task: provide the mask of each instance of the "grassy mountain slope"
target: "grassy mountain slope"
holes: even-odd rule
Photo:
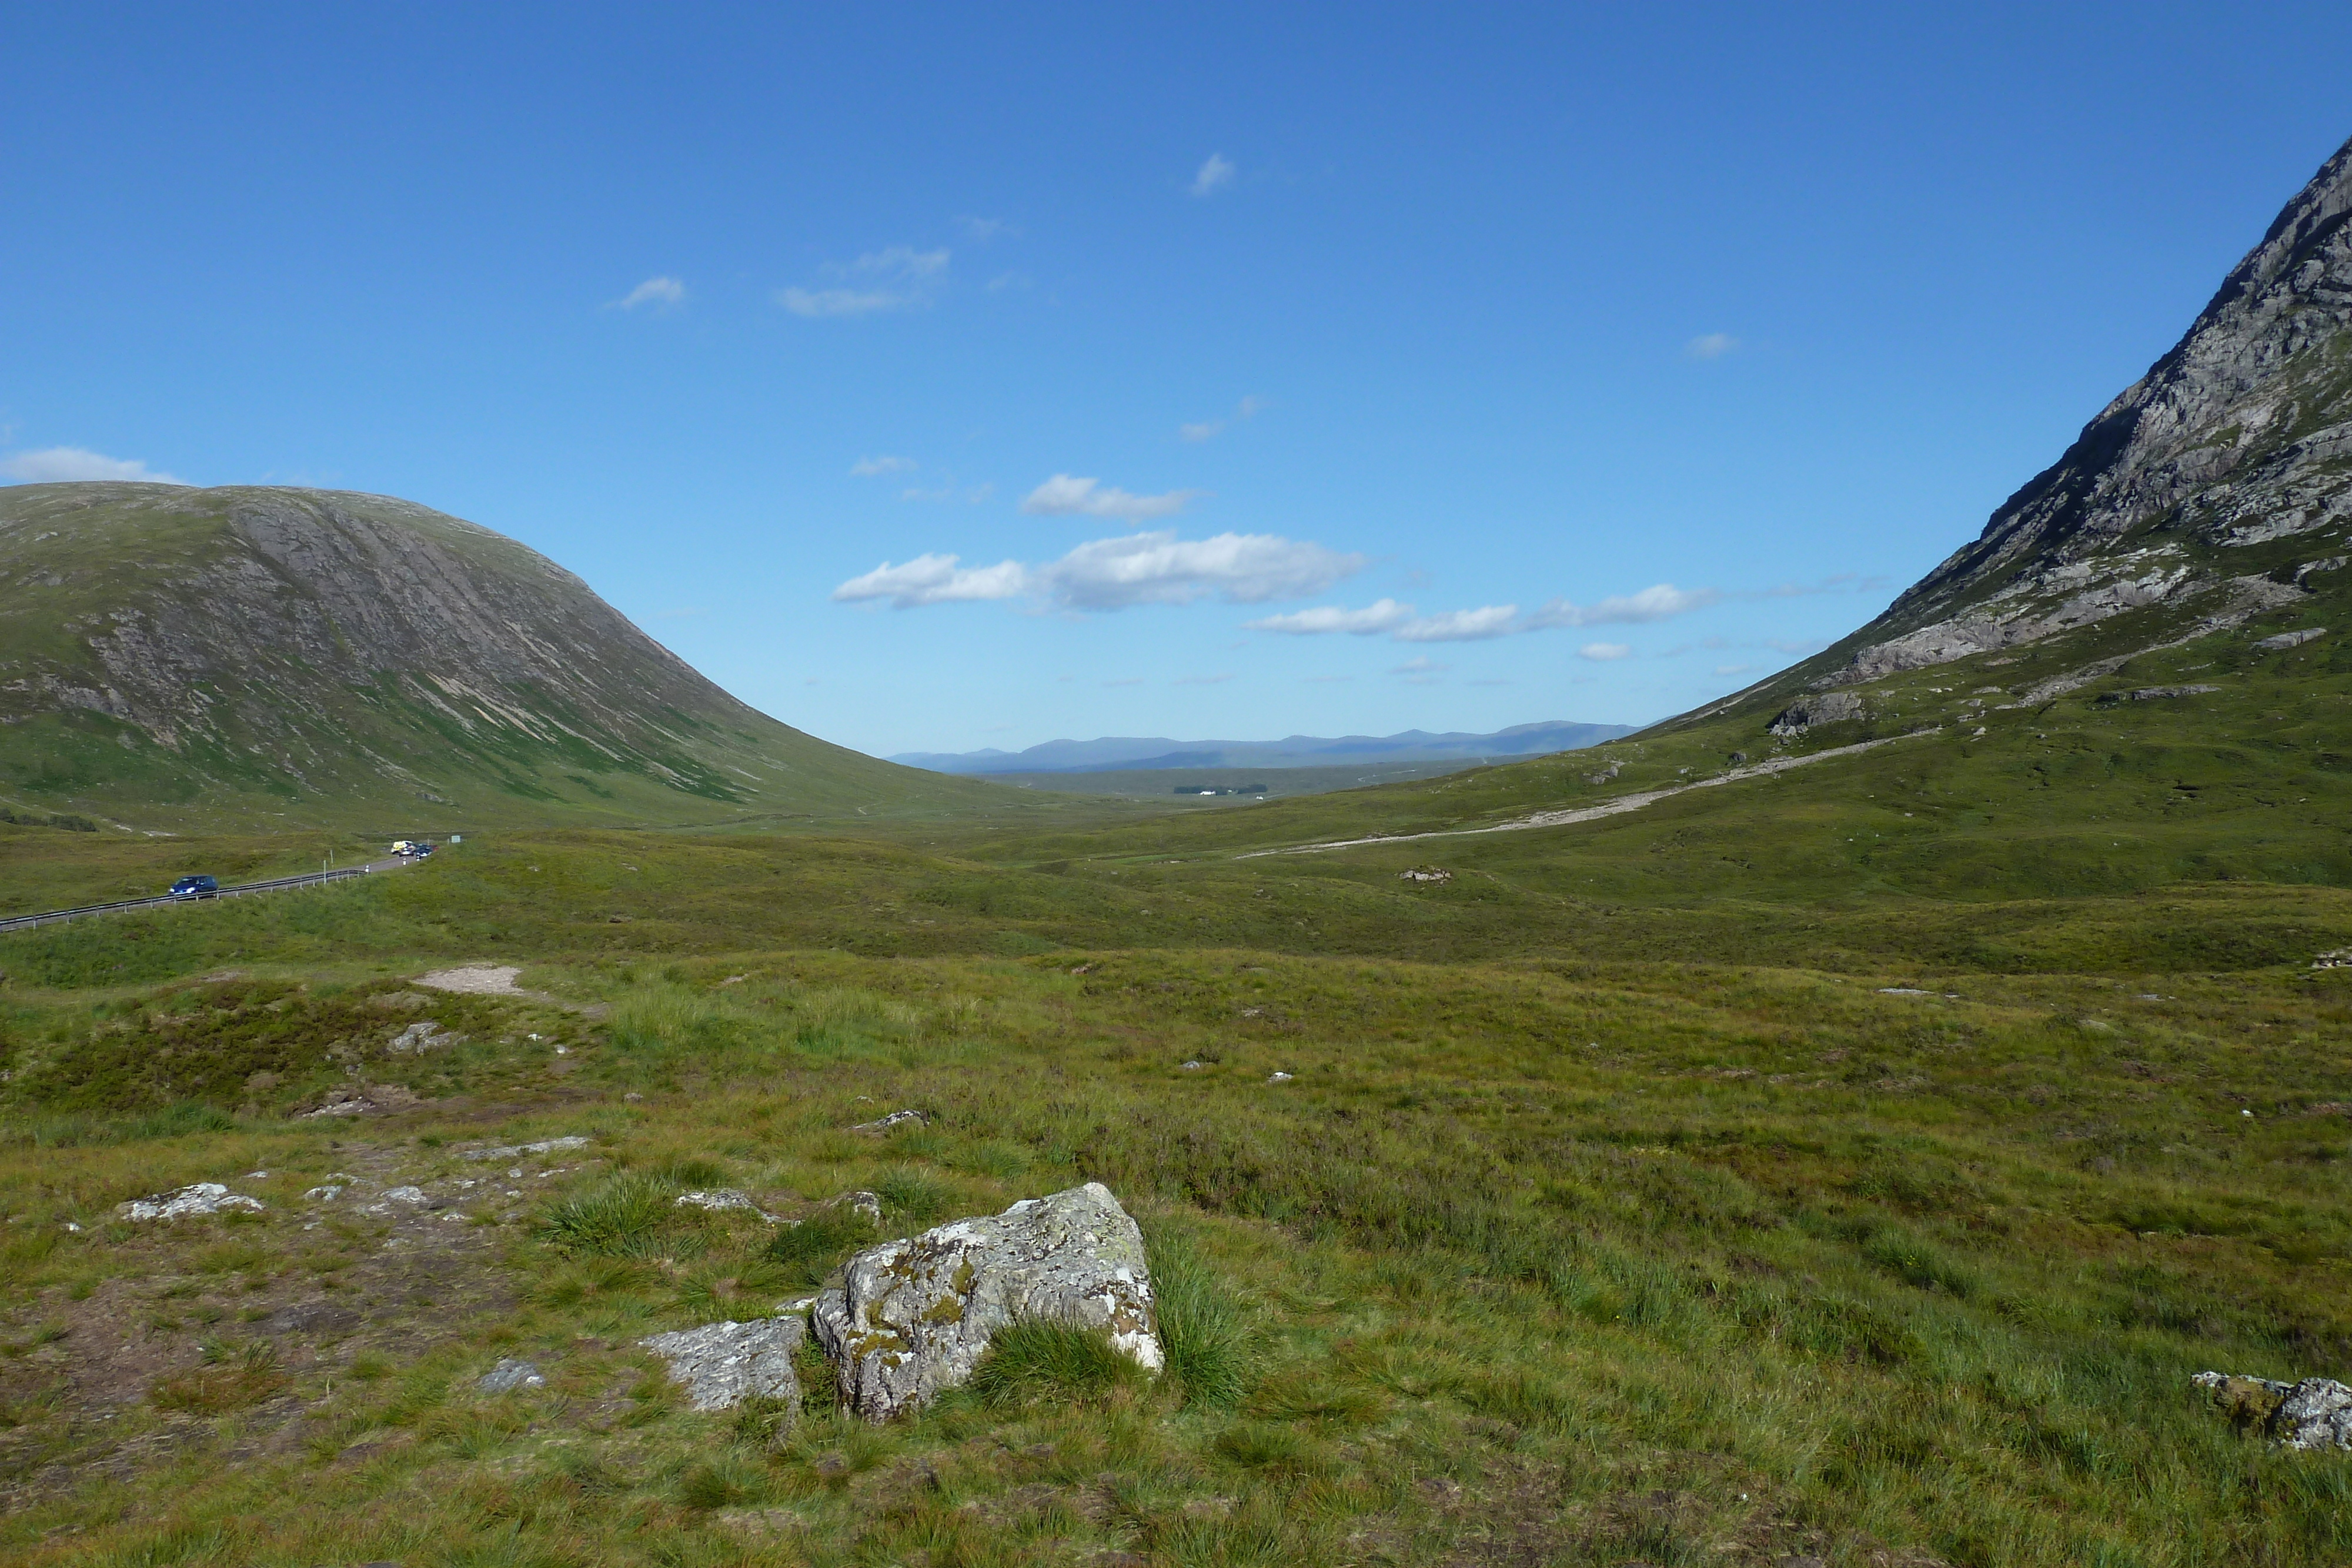
[[[897,767],[814,739],[732,699],[633,626],[573,576],[509,538],[404,501],[341,492],[103,483],[0,488],[0,792],[26,808],[71,809],[163,828],[347,825],[392,830],[592,821],[667,823],[965,808],[989,798],[988,789]]]

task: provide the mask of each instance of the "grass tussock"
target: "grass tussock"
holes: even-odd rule
[[[1108,1331],[1036,1320],[1014,1322],[994,1333],[975,1369],[970,1385],[974,1395],[988,1406],[1007,1408],[1042,1400],[1067,1403],[1098,1402],[1116,1394],[1140,1390],[1149,1378],[1142,1365],[1113,1345]]]

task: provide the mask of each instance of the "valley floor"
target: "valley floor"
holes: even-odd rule
[[[917,844],[553,833],[463,848],[399,879],[46,929],[0,942],[0,1552],[23,1563],[2313,1563],[2352,1552],[2352,1456],[2283,1453],[2234,1428],[2188,1380],[2205,1368],[2289,1379],[2352,1364],[2349,970],[2311,967],[2352,935],[2352,900],[2335,888],[2223,887],[1998,905],[1585,905],[1469,870],[1433,886],[1359,866],[1270,882],[1262,862],[994,872]],[[823,1363],[803,1364],[807,1408],[693,1414],[641,1339],[795,1301],[873,1233],[677,1208],[676,1192],[733,1186],[787,1219],[863,1188],[893,1236],[1095,1178],[1143,1223],[1172,1368],[1154,1385],[1064,1379],[873,1427],[835,1412]],[[258,1199],[261,1212],[134,1224],[115,1205],[203,1180]],[[521,996],[423,990],[416,978],[454,960],[521,965]],[[493,1396],[477,1381],[502,1358],[532,1360],[545,1385]],[[879,1137],[850,1130],[899,1108],[926,1118]]]

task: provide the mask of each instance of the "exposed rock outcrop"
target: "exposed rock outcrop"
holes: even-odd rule
[[[2284,1448],[2307,1450],[2326,1448],[2352,1449],[2352,1388],[2332,1378],[2312,1377],[2293,1383],[2208,1372],[2195,1375],[2191,1382],[2210,1391],[2217,1406],[2243,1428],[2256,1431]]]
[[[765,1397],[783,1402],[787,1420],[799,1405],[801,1394],[792,1357],[805,1333],[804,1322],[794,1315],[747,1322],[725,1322],[650,1337],[640,1343],[668,1361],[671,1380],[687,1387],[692,1409],[706,1412],[730,1408],[751,1397]]]
[[[1865,708],[1862,698],[1853,693],[1830,692],[1802,695],[1776,716],[1769,727],[1772,734],[1787,738],[1798,736],[1817,726],[1865,717]]]
[[[919,1406],[969,1379],[995,1333],[1016,1321],[1043,1320],[1107,1330],[1114,1345],[1153,1372],[1163,1363],[1142,1239],[1133,1220],[1101,1183],[1091,1184],[1015,1204],[997,1217],[962,1219],[860,1252],[846,1265],[843,1286],[820,1294],[811,1309],[811,1327],[835,1364],[840,1396],[847,1408],[877,1422]]]
[[[134,1222],[173,1219],[232,1212],[263,1212],[267,1205],[248,1196],[231,1193],[225,1186],[215,1183],[196,1183],[168,1193],[129,1201],[117,1206],[116,1212],[121,1218]]]

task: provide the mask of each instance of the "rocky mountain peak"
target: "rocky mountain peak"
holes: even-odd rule
[[[2133,611],[2168,609],[2187,623],[2213,629],[2294,601],[2307,576],[2341,568],[2346,530],[2352,526],[2352,142],[2345,144],[2279,214],[2260,244],[2234,268],[2180,342],[2095,417],[2058,461],[2010,497],[1981,532],[1808,673],[1816,688],[1846,685],[2040,640]]]

